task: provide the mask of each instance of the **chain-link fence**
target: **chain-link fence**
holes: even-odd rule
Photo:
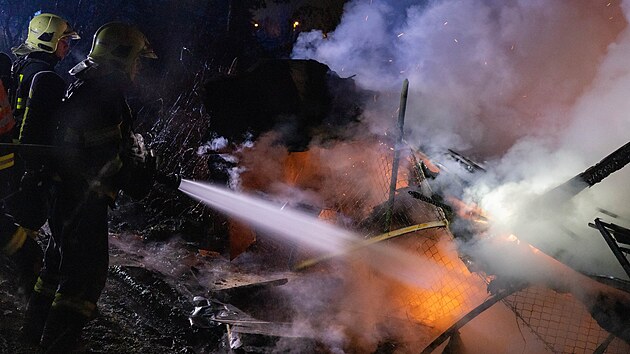
[[[630,345],[622,340],[614,337],[606,347],[606,342],[610,334],[599,326],[582,303],[569,294],[558,293],[549,289],[538,287],[529,287],[506,298],[503,302],[517,315],[518,321],[530,328],[537,338],[541,340],[551,353],[594,353],[599,349],[598,353],[620,354],[625,353],[630,353]]]
[[[405,286],[401,285],[397,293],[397,298],[392,300],[398,302],[409,319],[431,327],[437,332],[442,331],[470,311],[487,298],[486,283],[478,276],[470,272],[459,258],[451,234],[446,230],[431,230],[406,235],[392,241],[396,246],[431,260],[438,266],[423,274],[423,278],[429,286],[423,289]]]

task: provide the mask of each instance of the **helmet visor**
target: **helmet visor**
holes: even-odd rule
[[[66,29],[60,38],[66,39],[69,40],[77,40],[81,38],[77,32],[68,24]]]
[[[146,39],[145,37],[144,45],[139,54],[140,57],[143,57],[152,59],[156,59],[158,58],[150,44]]]

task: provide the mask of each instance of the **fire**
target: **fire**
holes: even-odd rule
[[[511,234],[503,238],[507,241],[517,243],[515,244],[519,245],[521,244],[521,240],[515,235],[513,234]],[[532,245],[526,242],[524,242],[528,247],[530,251],[534,254],[536,254],[541,253],[540,249],[539,249]]]
[[[440,170],[435,164],[433,164],[431,160],[427,158],[422,158],[422,161],[429,170],[431,172],[435,174],[437,174],[441,171]]]
[[[410,308],[408,314],[415,319],[426,324],[435,325],[443,321],[448,322],[462,312],[462,307],[464,299],[464,294],[457,289],[458,284],[455,279],[446,276],[434,290],[428,291],[419,290],[410,294],[402,300],[409,304]]]
[[[408,318],[429,326],[444,329],[473,308],[486,297],[485,284],[479,277],[470,273],[464,264],[459,260],[457,252],[452,246],[450,233],[446,233],[435,238],[413,238],[408,241],[422,244],[421,249],[426,250],[425,254],[438,264],[441,271],[427,274],[427,278],[432,280],[433,285],[428,289],[423,289],[404,287],[397,289],[395,297],[400,306],[406,309]]]
[[[339,223],[343,220],[363,220],[370,216],[374,209],[388,200],[392,169],[392,155],[388,144],[376,139],[340,143],[325,147],[313,146],[303,152],[289,152],[278,147],[271,138],[267,141],[259,140],[256,145],[244,152],[241,161],[246,170],[241,176],[243,188],[278,196],[289,187],[298,191],[307,191],[319,197],[318,218],[333,223]],[[392,285],[391,297],[399,312],[410,320],[437,328],[446,326],[472,309],[486,297],[486,285],[479,277],[470,273],[453,247],[452,234],[445,232],[434,238],[410,234],[395,241],[401,248],[419,252],[421,257],[428,257],[439,266],[440,272],[428,272],[426,276],[431,286],[427,288],[417,288],[399,283]],[[407,152],[401,153],[396,181],[396,189],[413,187],[415,183],[417,162],[422,160],[433,173],[440,170],[417,152],[412,155]],[[462,207],[462,213],[482,222],[487,221],[479,208],[457,201]],[[248,240],[253,239],[248,230],[240,230],[233,225],[231,231],[240,234]],[[301,255],[307,254],[308,250],[300,250]],[[291,195],[287,194],[286,201],[290,201]]]
[[[285,158],[282,164],[282,180],[286,183],[292,185],[298,185],[301,177],[307,177],[317,172],[316,171],[320,168],[320,164],[316,157],[308,151],[303,152],[293,152],[288,154]]]

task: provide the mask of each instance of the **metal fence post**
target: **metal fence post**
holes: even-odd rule
[[[397,127],[398,136],[396,137],[396,141],[394,149],[394,153],[392,165],[392,169],[389,192],[389,196],[385,224],[385,231],[389,231],[391,226],[393,213],[393,209],[395,197],[399,163],[400,157],[400,151],[402,147],[402,143],[404,131],[404,120],[405,116],[408,92],[409,81],[406,78],[403,83],[400,100]]]

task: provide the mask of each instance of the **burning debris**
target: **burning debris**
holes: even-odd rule
[[[520,302],[535,301],[529,298],[542,295],[526,295],[529,288],[540,286],[561,293],[569,293],[578,302],[573,311],[588,311],[592,316],[588,326],[599,326],[627,341],[623,319],[627,311],[624,304],[629,304],[627,291],[589,278],[554,260],[522,241],[499,241],[497,237],[487,238],[490,217],[477,206],[470,206],[461,200],[465,187],[474,183],[473,179],[449,172],[462,170],[469,174],[483,174],[488,170],[461,153],[449,149],[446,156],[456,164],[445,167],[445,162],[437,162],[412,149],[405,149],[399,168],[393,168],[395,157],[372,162],[383,163],[384,178],[371,184],[370,199],[363,198],[353,204],[363,209],[345,209],[340,201],[347,195],[354,199],[364,194],[351,191],[361,186],[335,177],[328,188],[320,189],[327,174],[338,170],[349,176],[374,175],[365,169],[379,171],[352,155],[347,159],[354,161],[360,160],[363,164],[353,163],[349,170],[332,165],[329,158],[315,160],[312,156],[324,156],[327,150],[338,156],[337,145],[322,147],[312,144],[308,150],[297,153],[270,144],[259,152],[269,153],[269,147],[284,158],[272,159],[280,163],[268,170],[279,172],[262,175],[269,179],[249,184],[247,173],[242,174],[244,185],[256,191],[266,191],[266,195],[277,200],[280,204],[275,208],[284,209],[289,199],[298,205],[311,205],[303,208],[314,216],[319,215],[334,223],[342,221],[346,227],[355,228],[368,235],[388,224],[392,230],[365,241],[345,241],[340,244],[328,241],[336,253],[305,260],[297,266],[302,269],[318,264],[320,271],[328,268],[333,256],[353,260],[347,265],[354,269],[366,259],[378,259],[379,248],[373,246],[394,238],[398,247],[408,250],[428,249],[426,256],[431,262],[438,262],[438,267],[430,266],[436,278],[432,280],[424,273],[422,283],[409,282],[409,277],[394,277],[400,284],[386,286],[390,310],[405,308],[406,317],[422,327],[415,339],[424,341],[427,353],[463,328],[465,324],[496,304],[507,304],[528,327],[533,337],[541,341],[551,351],[577,350],[581,347],[559,347],[547,339],[542,328],[526,319],[519,310]],[[512,260],[516,265],[537,264],[540,277],[520,279],[491,265],[496,256]],[[623,147],[577,177],[598,175],[597,182],[625,165],[616,156],[625,156]],[[426,233],[429,228],[448,228],[448,220],[456,224],[463,220],[480,225],[467,228],[467,234],[458,250],[454,245],[459,242],[447,232]],[[265,230],[257,241],[284,232],[256,219],[262,218],[277,224],[271,214],[246,219]],[[303,191],[308,185],[314,193],[304,199],[295,198],[296,194],[283,194],[284,183]],[[377,265],[367,261],[374,268],[368,273],[382,273],[387,278],[392,276],[386,265],[392,261],[386,258]],[[403,349],[409,344],[386,330],[378,335],[386,342],[391,341]],[[598,343],[614,352],[628,347],[598,335]],[[242,314],[243,325],[270,324],[265,320],[258,320]],[[432,188],[433,180],[444,182],[460,184],[460,189],[446,188],[439,184]],[[317,242],[318,235],[328,232],[319,232],[308,237],[310,241],[295,239],[297,248],[304,242]],[[395,204],[389,203],[389,179],[394,181]],[[258,160],[240,160],[253,172],[262,170],[255,167]],[[230,201],[206,201],[218,208],[229,208]],[[365,149],[369,142],[378,142],[377,146],[384,146],[378,139],[356,140]],[[264,139],[259,139],[248,152],[253,155]],[[337,192],[324,199],[322,193],[330,188]],[[377,349],[372,345],[354,347],[370,351]],[[391,151],[386,143],[380,154],[389,155]],[[354,340],[361,341],[364,335],[353,331]],[[295,229],[285,219],[281,228]],[[320,333],[312,336],[316,342],[324,340]],[[492,297],[484,302],[486,286]],[[589,337],[588,333],[578,330],[575,335]],[[202,192],[188,189],[190,194],[200,196]],[[274,256],[282,255],[283,251],[275,249]],[[348,258],[348,253],[356,253],[361,256]],[[304,248],[320,248],[314,243]],[[269,331],[268,335],[277,337],[277,332]],[[473,241],[477,243],[473,248],[466,244]],[[261,334],[263,329],[248,329]],[[396,222],[388,223],[388,217],[393,217]],[[459,192],[456,196],[443,193]],[[389,282],[379,277],[381,284]],[[438,337],[432,343],[426,339]],[[391,311],[394,317],[401,312]],[[294,324],[299,316],[290,319]],[[460,228],[454,228],[456,237]],[[447,258],[443,252],[452,252]],[[557,296],[547,292],[546,297]],[[335,242],[345,239],[340,236]],[[450,259],[446,264],[440,261]]]
[[[627,292],[591,279],[552,259],[521,241],[498,241],[494,236],[486,240],[488,228],[479,226],[469,229],[470,235],[463,240],[477,242],[478,249],[467,247],[457,250],[457,240],[447,232],[426,232],[433,227],[445,229],[448,225],[445,210],[452,210],[451,221],[463,219],[484,225],[491,221],[485,212],[454,197],[440,197],[429,188],[430,197],[426,197],[428,180],[425,176],[422,160],[426,155],[414,153],[412,149],[406,149],[397,172],[396,195],[392,210],[388,212],[389,182],[393,168],[382,168],[386,175],[370,189],[372,199],[360,199],[362,207],[370,200],[373,208],[364,208],[361,214],[355,209],[344,209],[338,201],[346,195],[356,198],[361,195],[350,191],[360,186],[335,178],[337,192],[324,199],[309,199],[317,209],[310,215],[326,215],[327,220],[338,222],[344,220],[346,226],[370,233],[383,227],[389,214],[393,217],[392,230],[365,241],[351,241],[340,235],[324,242],[318,242],[319,237],[332,231],[317,231],[313,234],[302,232],[307,239],[296,237],[290,230],[300,229],[299,224],[291,227],[288,211],[278,211],[279,220],[275,220],[273,209],[284,209],[282,200],[292,196],[279,194],[277,187],[269,189],[268,193],[277,197],[279,204],[266,206],[272,214],[262,214],[261,210],[248,212],[252,217],[241,215],[262,232],[259,241],[289,231],[285,237],[297,246],[311,244],[302,247],[336,253],[337,257],[352,259],[348,265],[352,269],[360,268],[366,259],[381,259],[377,263],[367,262],[374,269],[367,271],[374,277],[375,272],[385,274],[385,278],[377,277],[382,285],[387,284],[393,272],[407,270],[411,265],[400,264],[390,269],[391,258],[378,258],[382,251],[374,245],[395,238],[396,247],[407,250],[426,250],[425,256],[431,262],[437,262],[437,266],[419,265],[423,269],[431,269],[432,277],[413,273],[408,277],[393,276],[396,281],[386,286],[387,307],[394,318],[402,314],[421,327],[415,338],[423,342],[429,352],[441,342],[461,329],[466,323],[497,303],[508,304],[516,313],[521,301],[535,301],[526,295],[519,295],[531,287],[540,286],[562,293],[570,293],[581,305],[575,305],[574,311],[591,311],[590,327],[595,323],[620,337],[625,338],[623,321],[626,311],[623,304],[629,303]],[[540,277],[519,279],[483,262],[494,264],[492,258],[510,259],[516,268],[524,264],[537,264]],[[242,314],[243,325],[260,335],[265,330],[250,328],[253,322],[273,328],[283,328],[287,323],[272,325],[268,320],[255,319]],[[555,345],[547,340],[540,326],[531,326],[532,335],[554,351]],[[233,211],[238,210],[229,199],[207,201],[216,208]],[[334,258],[332,254],[308,259],[298,265],[302,269]],[[385,331],[378,336],[403,348],[409,345],[392,333]],[[295,183],[316,171],[289,173],[289,180]],[[310,167],[319,166],[314,170],[333,171],[332,166],[325,169],[323,161],[308,159]],[[364,175],[369,164],[345,165],[358,170],[357,175]],[[458,162],[463,170],[471,172],[461,161],[473,161],[459,154]],[[311,329],[316,342],[324,340],[319,330]],[[274,249],[273,257],[286,257],[289,252]],[[202,196],[202,191],[184,187],[191,195]],[[493,298],[485,302],[486,285]],[[622,344],[615,342],[610,348],[627,348]],[[352,332],[360,342],[365,334]],[[362,349],[369,351],[377,350],[370,344]],[[276,338],[279,333],[269,330],[267,334]],[[314,149],[299,154],[327,151]],[[320,264],[318,270],[327,270],[329,266]],[[382,154],[391,154],[391,149],[384,148]],[[378,163],[392,164],[393,158]],[[265,184],[258,184],[258,190],[265,190]],[[380,189],[381,197],[376,199],[375,191]],[[299,317],[290,317],[289,323],[294,323]],[[604,343],[605,338],[597,337],[598,343]],[[269,182],[276,182],[282,178],[270,178]],[[349,252],[358,254],[354,257],[345,256]],[[377,322],[384,314],[380,313],[376,315]],[[278,159],[282,164],[292,160]],[[427,341],[433,337],[439,338],[431,343]],[[441,163],[426,162],[440,167]],[[590,336],[578,330],[580,336]],[[547,292],[546,297],[557,296]],[[438,171],[433,177],[441,178]],[[353,210],[354,214],[343,212]],[[287,258],[286,264],[293,263]]]
[[[285,339],[298,337],[306,348],[328,351],[353,349],[362,352],[375,352],[385,343],[403,351],[425,346],[427,353],[449,338],[467,344],[466,324],[485,311],[499,307],[512,311],[528,329],[527,339],[540,341],[547,350],[558,352],[595,349],[591,345],[573,346],[551,342],[543,325],[535,323],[523,313],[530,302],[570,294],[573,312],[589,316],[583,326],[601,328],[595,335],[581,328],[566,338],[588,338],[589,342],[609,348],[609,352],[623,352],[628,345],[608,337],[606,330],[624,340],[627,291],[615,287],[616,282],[600,283],[552,259],[518,239],[500,241],[501,237],[489,236],[492,218],[479,207],[463,201],[467,189],[490,170],[462,154],[450,149],[439,159],[433,159],[413,148],[403,146],[390,136],[366,135],[332,143],[311,142],[304,151],[293,151],[291,144],[277,144],[278,134],[262,134],[252,143],[231,153],[242,170],[236,176],[240,191],[257,194],[269,201],[265,202],[196,182],[184,181],[181,190],[211,206],[235,217],[240,224],[231,223],[232,233],[247,233],[249,240],[234,256],[234,264],[262,263],[269,270],[312,267],[334,284],[329,288],[306,295],[297,290],[312,276],[310,272],[286,281],[260,281],[229,290],[242,295],[229,295],[216,289],[201,300],[190,318],[195,326],[225,329],[227,345],[247,351],[283,347]],[[515,278],[513,271],[497,268],[493,257],[510,259],[516,267],[523,264],[537,264],[539,277]],[[588,173],[594,176],[614,165],[616,170],[622,168],[617,158],[606,158]],[[321,303],[309,310],[310,302],[322,301],[321,297],[341,296],[344,300],[331,308]],[[340,225],[361,235],[321,227],[322,221]],[[252,305],[251,294],[281,306]],[[318,322],[332,320],[335,336],[331,338],[331,329],[318,326]],[[363,288],[376,298],[367,301],[356,292]],[[366,320],[364,325],[353,329],[358,319]],[[377,301],[380,308],[364,312]],[[303,213],[294,214],[290,209],[301,209]],[[385,239],[396,247],[383,246]],[[613,155],[624,156],[622,148]],[[397,165],[393,151],[399,154]],[[488,290],[492,298],[486,300]]]
[[[505,337],[520,331],[507,325],[516,317],[527,343],[539,343],[538,352],[623,352],[628,350],[624,321],[628,300],[623,281],[600,282],[601,278],[587,276],[544,254],[545,248],[530,248],[528,231],[497,232],[496,225],[516,219],[495,212],[482,197],[472,206],[470,195],[495,196],[489,189],[532,177],[531,165],[522,171],[489,163],[479,164],[461,152],[480,146],[474,155],[501,154],[526,134],[559,125],[546,124],[544,112],[564,112],[584,89],[580,82],[590,82],[596,70],[593,64],[606,53],[594,47],[591,59],[567,70],[585,69],[568,87],[559,105],[543,94],[531,95],[534,85],[498,87],[492,83],[543,82],[545,88],[555,88],[540,74],[518,71],[518,65],[538,51],[520,51],[529,41],[499,48],[514,32],[504,27],[502,11],[481,13],[470,3],[466,9],[496,25],[488,43],[467,35],[465,18],[441,18],[456,12],[451,1],[428,8],[442,16],[422,18],[423,10],[412,6],[406,15],[418,20],[401,27],[389,28],[385,9],[395,8],[390,1],[376,1],[377,7],[356,1],[348,18],[400,35],[392,41],[425,41],[434,58],[421,53],[407,53],[399,58],[419,58],[417,64],[388,60],[387,55],[404,50],[405,45],[378,47],[365,55],[345,55],[341,60],[368,58],[368,64],[381,63],[376,71],[353,66],[353,73],[377,72],[391,86],[402,71],[410,72],[421,86],[430,81],[443,84],[423,87],[410,106],[424,105],[422,126],[411,126],[415,133],[403,149],[399,135],[389,133],[392,124],[382,122],[395,108],[363,112],[362,123],[371,123],[365,134],[355,134],[343,140],[313,139],[327,112],[328,97],[308,94],[298,83],[311,81],[321,89],[323,81],[306,79],[310,75],[292,75],[303,62],[268,64],[280,73],[277,88],[260,78],[253,81],[266,84],[235,84],[257,76],[254,70],[239,77],[211,81],[207,86],[207,104],[218,118],[215,126],[220,134],[238,141],[244,133],[221,125],[234,117],[220,110],[225,97],[243,97],[233,93],[224,95],[220,85],[234,85],[258,102],[255,96],[270,98],[237,116],[253,131],[253,142],[234,152],[240,171],[231,176],[245,196],[198,184],[184,184],[185,192],[250,224],[249,243],[233,261],[244,265],[257,257],[272,268],[312,265],[305,273],[265,294],[285,304],[285,318],[272,322],[269,312],[239,314],[244,324],[275,322],[308,329],[309,337],[329,351],[375,352],[387,345],[403,352],[416,348],[437,349],[435,338],[483,347],[470,336],[487,314]],[[328,58],[337,72],[348,72],[331,46],[354,26],[347,24],[327,43],[317,33],[302,35],[298,46],[312,57]],[[480,60],[470,48],[489,48],[481,62],[491,63],[496,70],[486,70],[486,63],[473,73],[459,70]],[[527,149],[538,141],[511,151],[527,163],[542,155]],[[456,77],[477,87],[490,87],[488,95],[464,91]],[[496,339],[485,344],[499,352],[520,351]],[[454,72],[446,72],[433,62],[441,58],[447,64],[458,58],[468,65],[445,65]],[[363,87],[381,87],[366,75],[358,75]],[[323,221],[345,227],[353,233],[319,227]],[[300,134],[287,136],[286,122],[293,122]],[[356,42],[370,43],[379,36],[360,34]],[[504,208],[521,199],[517,193],[500,203]],[[456,127],[464,132],[441,136],[440,131]],[[561,42],[545,37],[555,54]],[[541,9],[513,4],[533,15]],[[316,285],[328,277],[327,287],[306,284],[312,276]],[[501,180],[496,173],[502,167],[511,179]],[[620,32],[609,31],[601,37],[613,38]],[[408,28],[417,21],[425,31]],[[442,87],[450,93],[447,99],[439,95]],[[278,104],[277,93],[290,97]],[[582,14],[588,6],[581,4],[575,11]],[[556,175],[547,179],[547,186],[560,178]],[[525,128],[515,129],[514,121],[522,122]],[[251,194],[267,200],[262,206]],[[445,160],[434,151],[447,151]],[[295,216],[291,208],[305,211]],[[563,15],[563,24],[574,15]],[[436,34],[427,40],[422,33]],[[372,58],[373,52],[386,58]],[[562,222],[550,213],[552,221]],[[430,27],[438,19],[440,26]],[[261,113],[273,112],[271,118]],[[510,122],[510,129],[500,121]],[[526,221],[537,225],[535,218]]]

